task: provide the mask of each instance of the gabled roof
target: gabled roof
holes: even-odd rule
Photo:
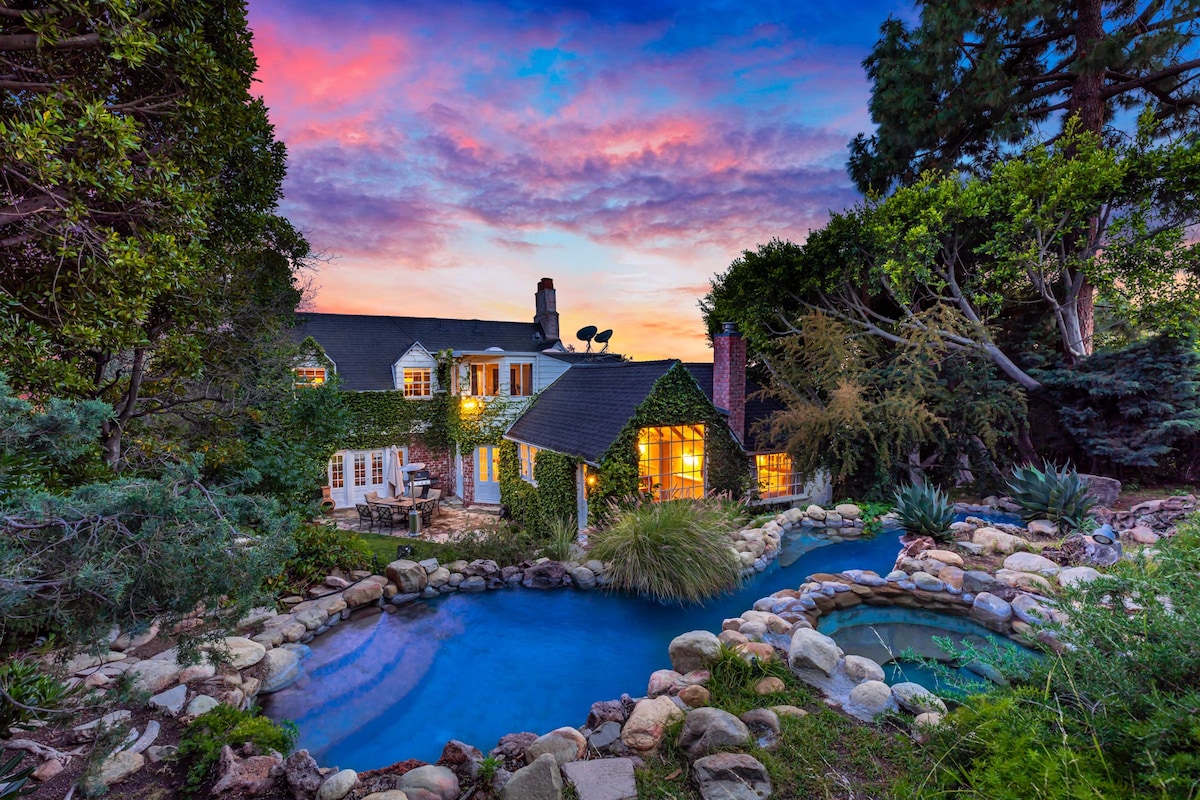
[[[418,341],[432,354],[444,349],[482,351],[495,346],[512,353],[537,353],[555,344],[544,339],[541,326],[532,322],[516,322],[314,313],[297,314],[297,324],[291,334],[297,342],[311,335],[336,365],[342,388],[357,391],[394,389],[392,365]]]
[[[762,395],[763,386],[747,377],[745,391],[746,400],[745,417],[745,437],[744,446],[747,453],[776,452],[782,450],[757,430],[762,422],[778,411],[786,410],[786,406],[774,398]],[[709,399],[713,399],[713,363],[685,363],[684,366],[694,378]]]
[[[553,383],[539,394],[532,406],[515,421],[506,434],[507,438],[562,453],[581,457],[586,461],[597,463],[649,394],[657,381],[679,362],[675,360],[646,362],[588,362],[575,364]]]

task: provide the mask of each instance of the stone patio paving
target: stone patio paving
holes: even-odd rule
[[[463,532],[491,527],[499,521],[499,506],[475,506],[463,507],[460,503],[444,503],[440,507],[440,511],[432,519],[430,525],[422,525],[420,539],[438,542],[450,541]],[[340,529],[365,532],[365,528],[359,528],[360,523],[356,510],[352,508],[334,511],[329,517]],[[370,532],[393,535],[399,540],[409,538],[407,528],[398,524],[394,530],[374,528]]]

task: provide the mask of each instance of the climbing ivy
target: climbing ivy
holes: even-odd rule
[[[499,457],[499,480],[502,504],[512,520],[527,531],[539,535],[547,533],[552,522],[561,519],[574,519],[576,512],[576,472],[579,458],[550,451],[538,451],[534,468],[535,485],[524,480],[520,474],[520,464],[517,444],[508,440],[501,442]]]
[[[588,488],[589,523],[597,524],[601,522],[611,500],[621,501],[639,494],[637,437],[642,428],[703,423],[705,427],[705,457],[709,492],[727,493],[736,498],[744,496],[751,486],[751,465],[748,457],[732,435],[723,418],[683,365],[677,363],[655,383],[654,387],[602,457],[599,469],[595,470],[596,482]]]
[[[350,419],[346,434],[339,442],[339,446],[349,449],[368,449],[409,443],[417,438],[431,448],[438,449],[448,447],[452,441],[448,423],[448,407],[457,405],[457,399],[445,393],[436,394],[431,398],[406,398],[401,390],[365,392],[342,392],[341,402],[348,411]]]

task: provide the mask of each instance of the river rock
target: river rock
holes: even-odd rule
[[[697,630],[682,634],[674,638],[669,645],[669,655],[673,669],[680,673],[685,673],[706,668],[719,657],[720,643],[716,636],[710,632]]]
[[[1012,601],[1011,606],[1016,617],[1027,624],[1034,626],[1044,626],[1053,621],[1053,612],[1040,603],[1037,598],[1028,594],[1020,594]]]
[[[884,672],[881,666],[872,659],[856,655],[848,655],[844,657],[843,670],[848,678],[856,683],[867,681],[884,681]]]
[[[929,712],[946,713],[946,707],[943,701],[922,685],[911,682],[897,683],[891,687],[892,693],[900,707],[914,714]]]
[[[401,593],[420,593],[428,584],[428,573],[419,563],[404,559],[399,559],[388,564],[385,571],[388,580],[396,585]]]
[[[867,680],[857,685],[851,690],[846,711],[857,717],[865,719],[871,719],[880,714],[896,708],[891,687],[881,680]]]
[[[1047,537],[1056,537],[1059,532],[1059,528],[1057,524],[1047,519],[1029,521],[1026,525],[1027,530],[1032,534]]]
[[[772,790],[769,775],[764,765],[752,756],[739,753],[717,753],[696,760],[693,764],[693,776],[697,783],[703,800],[763,800],[771,795]]]
[[[373,603],[383,596],[384,585],[369,581],[363,581],[343,591],[341,596],[350,607],[359,607]]]
[[[557,588],[563,585],[563,578],[567,573],[563,564],[556,561],[547,561],[528,568],[524,572],[521,583],[525,588],[542,589],[550,589]]]
[[[487,588],[487,583],[485,578],[481,576],[471,576],[462,581],[459,586],[459,590],[466,593],[476,593],[485,591]]]
[[[1053,576],[1061,570],[1061,566],[1047,558],[1030,552],[1018,552],[1008,556],[1004,561],[1004,568],[1009,570],[1032,573],[1048,576]]]
[[[330,775],[322,782],[316,795],[316,800],[341,800],[348,795],[358,781],[357,771],[350,769],[342,769]]]
[[[1005,584],[995,579],[990,573],[980,570],[971,570],[964,573],[962,581],[962,589],[966,592],[976,594],[984,592],[995,592],[1004,588]]]
[[[500,794],[501,800],[563,800],[563,785],[558,764],[552,754],[545,753],[529,765],[515,772],[504,787]]]
[[[786,685],[783,680],[775,676],[767,676],[758,681],[752,689],[758,696],[766,696],[783,692],[786,690]]]
[[[793,635],[789,650],[789,665],[794,669],[815,669],[828,676],[832,676],[843,653],[834,640],[812,629],[799,629]]]
[[[662,697],[639,700],[622,731],[622,741],[631,749],[639,753],[647,753],[655,750],[660,744],[668,726],[683,717],[684,713],[670,697]]]
[[[276,648],[269,651],[265,660],[267,667],[266,672],[259,690],[259,694],[269,694],[280,690],[292,684],[300,677],[301,672],[300,655],[291,649]]]
[[[982,592],[976,595],[972,605],[971,616],[981,621],[1002,622],[1009,620],[1012,615],[1012,607],[1008,602],[988,592]]]
[[[375,792],[365,796],[361,800],[408,800],[407,796],[404,792],[397,790],[388,790],[380,792]]]
[[[611,721],[623,724],[628,717],[628,710],[621,700],[596,701],[591,705],[586,722],[586,727],[594,729],[604,722]]]
[[[206,713],[216,707],[220,703],[214,698],[205,694],[199,694],[188,703],[185,713],[187,717],[196,717]]]
[[[926,712],[916,715],[913,721],[911,732],[914,738],[918,743],[923,745],[928,743],[931,738],[931,732],[936,728],[940,726],[943,718],[943,714],[936,712]]]
[[[927,558],[931,558],[945,565],[961,568],[965,565],[961,555],[948,550],[934,549],[923,553],[922,557]]]
[[[810,519],[818,521],[824,521],[826,517],[827,513],[820,505],[812,504],[805,509],[805,513]]]
[[[917,571],[912,576],[912,581],[918,589],[931,592],[938,592],[944,589],[944,582],[924,571]]]
[[[407,772],[396,781],[395,787],[405,793],[409,800],[457,800],[460,792],[458,777],[449,768],[427,764]]]
[[[862,516],[862,512],[859,506],[849,503],[843,503],[836,506],[834,511],[844,519],[853,521],[858,519]]]
[[[647,696],[654,697],[676,693],[683,675],[674,670],[662,669],[652,672],[648,681]]]
[[[1057,578],[1060,585],[1066,587],[1079,585],[1085,583],[1089,583],[1099,578],[1101,575],[1095,568],[1084,566],[1078,566],[1065,568],[1058,573]]]
[[[161,692],[175,683],[183,669],[179,664],[172,660],[147,659],[133,664],[125,673],[131,678],[133,688],[153,694]]]
[[[621,725],[614,721],[607,721],[595,728],[588,737],[588,743],[591,748],[599,752],[609,752],[613,745],[619,743],[621,732]]]
[[[219,652],[230,666],[238,670],[243,670],[253,666],[260,662],[266,654],[266,648],[259,643],[244,637],[228,637],[218,642],[201,649]]]
[[[1010,553],[1028,549],[1028,542],[1020,537],[989,527],[982,527],[976,529],[972,535],[972,541],[982,546],[987,550],[998,553]]]
[[[578,730],[570,727],[562,727],[537,738],[526,750],[526,762],[531,763],[543,754],[548,753],[552,755],[559,766],[582,758],[586,752],[587,740]]]
[[[637,800],[637,791],[633,763],[629,758],[610,758],[585,761],[577,761],[563,765],[562,772],[573,787],[579,800]]]
[[[678,694],[679,699],[692,708],[696,708],[707,706],[710,702],[711,698],[711,694],[709,690],[703,686],[699,685],[688,685],[681,689]]]
[[[749,742],[750,736],[747,726],[734,715],[717,708],[705,707],[692,710],[687,715],[677,743],[686,751],[690,759],[694,759],[722,749],[740,747]]]
[[[590,590],[596,587],[596,576],[594,572],[585,566],[580,566],[570,571],[571,577],[576,587],[581,590]]]

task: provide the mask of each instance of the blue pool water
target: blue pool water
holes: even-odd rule
[[[504,733],[519,731],[542,733],[564,725],[581,726],[593,701],[644,695],[650,672],[670,666],[667,651],[671,638],[693,629],[719,631],[723,619],[739,615],[760,598],[780,589],[797,587],[808,574],[856,568],[889,572],[898,551],[897,533],[831,545],[797,534],[786,536],[779,561],[747,582],[740,591],[694,607],[666,606],[639,598],[597,592],[504,590],[469,595],[455,594],[398,608],[398,612],[345,623],[312,643],[312,654],[304,661],[305,675],[295,685],[265,698],[264,711],[273,719],[291,719],[299,726],[299,746],[309,749],[322,765],[363,770],[385,766],[405,758],[436,761],[446,740],[458,739],[488,751]]]

